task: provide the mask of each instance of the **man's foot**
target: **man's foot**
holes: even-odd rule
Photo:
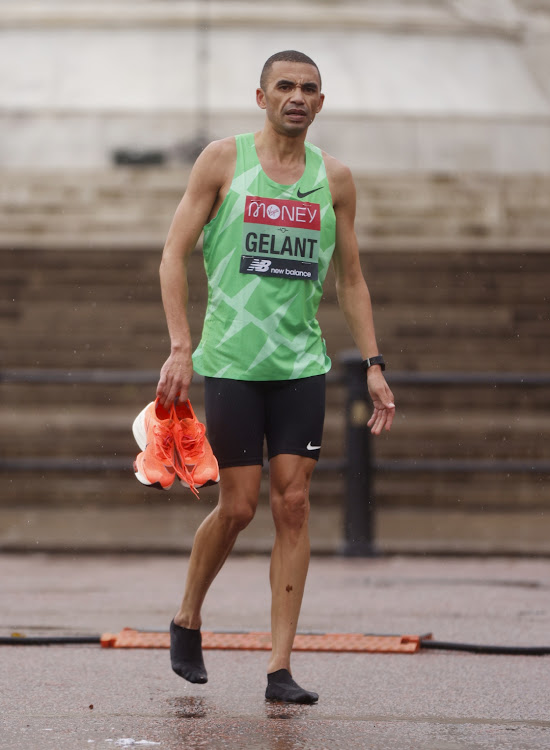
[[[200,630],[189,629],[178,626],[173,620],[170,624],[170,649],[171,665],[174,672],[190,682],[202,684],[208,681],[207,674],[202,655],[202,639]]]
[[[268,683],[265,696],[266,700],[292,703],[311,704],[316,703],[319,697],[317,693],[308,691],[299,686],[293,679],[287,669],[282,669],[267,675],[268,679]]]

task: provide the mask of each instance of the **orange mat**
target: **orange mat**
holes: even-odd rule
[[[391,653],[414,653],[420,650],[420,636],[414,635],[391,636],[379,635],[343,634],[296,635],[293,647],[293,651]],[[237,633],[202,632],[202,645],[204,649],[235,650],[258,650],[269,651],[271,647],[271,634],[262,632]],[[105,648],[170,648],[170,633],[144,632],[125,627],[119,634],[106,633],[101,638],[101,645]]]

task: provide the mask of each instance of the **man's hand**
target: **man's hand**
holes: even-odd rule
[[[192,360],[190,355],[185,355],[180,352],[170,353],[170,355],[162,367],[158,384],[156,394],[165,409],[169,409],[171,404],[178,396],[181,401],[187,400],[193,372]]]
[[[368,423],[373,435],[379,435],[383,429],[390,431],[395,412],[395,406],[392,392],[389,388],[379,366],[375,365],[369,369],[367,374],[368,390],[374,406],[374,411]]]

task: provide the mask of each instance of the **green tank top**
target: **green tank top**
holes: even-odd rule
[[[236,136],[237,155],[235,172],[230,189],[217,214],[204,228],[203,254],[208,283],[208,301],[201,340],[193,355],[194,370],[202,375],[252,381],[296,379],[326,373],[331,365],[316,316],[322,293],[322,287],[335,246],[335,214],[321,150],[306,141],[306,166],[302,177],[293,185],[281,185],[269,179],[262,169],[256,151],[253,133]]]

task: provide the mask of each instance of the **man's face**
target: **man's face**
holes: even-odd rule
[[[265,86],[265,90],[259,88],[256,93],[258,106],[266,110],[266,114],[274,129],[279,133],[292,136],[302,134],[314,120],[315,116],[322,108],[324,97],[320,90],[320,81],[317,69],[310,64],[278,61],[272,64]]]

